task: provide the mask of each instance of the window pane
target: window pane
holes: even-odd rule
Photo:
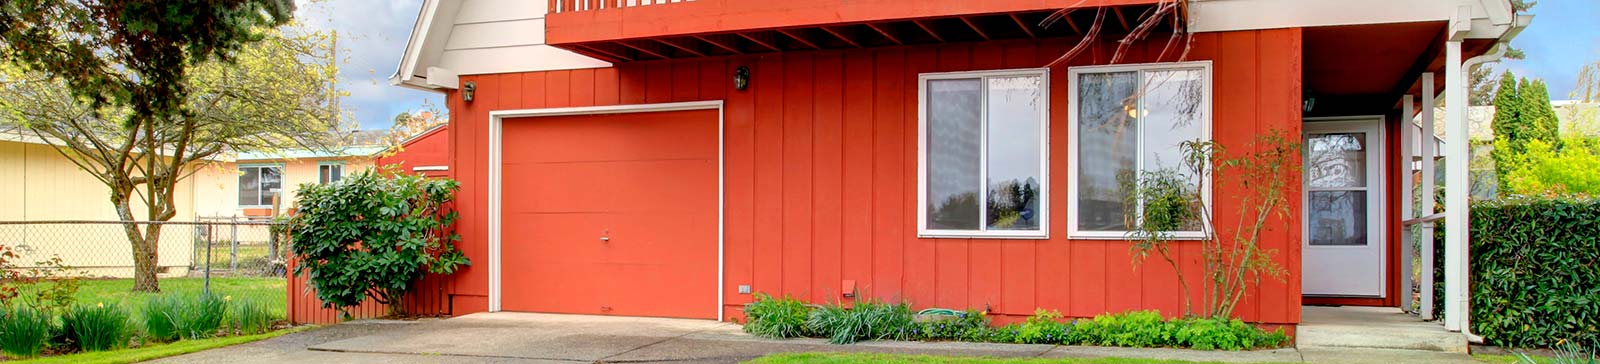
[[[1077,215],[1078,229],[1084,231],[1126,231],[1124,193],[1119,183],[1119,178],[1131,178],[1136,167],[1137,145],[1136,95],[1137,77],[1136,72],[1119,72],[1115,73],[1081,74],[1078,80],[1078,138]]]
[[[1363,246],[1368,244],[1367,230],[1367,193],[1363,191],[1312,191],[1308,193],[1310,215],[1307,220],[1310,225],[1311,245],[1328,246]]]
[[[1366,186],[1366,156],[1365,133],[1335,133],[1333,134],[1311,134],[1307,140],[1309,186],[1316,188],[1345,188]]]
[[[334,165],[330,167],[332,172],[331,173],[330,182],[336,182],[342,179],[342,173],[343,165]]]
[[[1041,107],[1040,76],[988,78],[987,102],[988,138],[987,170],[988,196],[987,227],[992,230],[1038,230],[1041,155]]]
[[[319,184],[327,184],[330,182],[330,178],[331,166],[327,165],[322,165],[318,167],[319,171]]]
[[[979,229],[980,159],[981,129],[980,108],[980,83],[978,79],[934,80],[929,82],[926,102],[928,123],[927,157],[927,228],[932,229],[973,230]]]
[[[237,203],[241,206],[247,206],[260,205],[259,196],[259,168],[253,167],[248,167],[240,169],[240,174],[238,186],[239,194]]]
[[[1175,168],[1183,172],[1183,156],[1180,147],[1181,142],[1204,138],[1204,132],[1202,123],[1205,118],[1203,104],[1203,75],[1199,69],[1145,72],[1146,93],[1142,99],[1141,118],[1144,124],[1142,129],[1145,154],[1143,169],[1150,170],[1165,168]]]
[[[280,195],[282,181],[281,170],[275,167],[263,167],[260,174],[261,184],[261,192],[260,205],[269,205],[273,203],[273,198]]]

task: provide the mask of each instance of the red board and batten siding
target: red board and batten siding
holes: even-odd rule
[[[1136,309],[1157,309],[1170,314],[1182,310],[1177,281],[1168,265],[1153,261],[1135,270],[1129,257],[1129,242],[1067,239],[1068,132],[1067,67],[1051,69],[1050,240],[920,239],[916,237],[917,81],[918,73],[1040,67],[1067,51],[1074,39],[1053,39],[828,51],[621,64],[614,68],[467,76],[462,81],[476,82],[476,101],[465,104],[455,91],[447,95],[452,121],[453,168],[463,184],[459,199],[461,248],[475,264],[452,277],[454,315],[487,310],[487,208],[488,112],[498,110],[715,100],[725,100],[725,312],[733,318],[753,296],[736,293],[739,285],[752,285],[755,291],[825,302],[840,301],[841,280],[854,280],[865,297],[909,301],[917,307],[990,308],[999,315],[1022,316],[1044,307],[1078,317]],[[1191,59],[1214,61],[1214,138],[1238,151],[1257,134],[1278,130],[1297,137],[1300,131],[1300,29],[1196,34]],[[1292,325],[1300,320],[1300,201],[1292,199],[1289,217],[1273,222],[1264,242],[1288,272],[1283,282],[1270,279],[1249,292],[1238,312],[1248,321]],[[1223,188],[1215,193],[1220,221],[1228,221],[1240,207],[1233,191]],[[1073,65],[1105,64],[1114,45],[1105,42],[1073,61]],[[1179,257],[1188,273],[1200,271],[1199,246],[1180,243]],[[1154,42],[1131,50],[1123,63],[1152,62],[1161,44]],[[733,91],[730,75],[740,65],[751,67],[752,79],[747,91]],[[1187,276],[1198,304],[1202,285],[1198,272]],[[1297,173],[1292,178],[1290,196],[1299,196]]]
[[[440,128],[414,138],[403,145],[401,150],[391,155],[382,156],[375,161],[377,166],[396,164],[400,166],[402,171],[411,172],[410,168],[417,166],[449,166],[449,128]],[[290,276],[287,280],[287,319],[296,324],[312,323],[323,324],[339,322],[340,318],[337,309],[324,308],[304,276]],[[412,292],[402,299],[405,313],[417,315],[448,315],[451,311],[448,292],[452,291],[450,278],[430,275],[417,283]],[[388,313],[388,306],[368,300],[359,305],[348,309],[348,313],[354,318],[367,318],[382,317]],[[421,172],[428,177],[449,177],[451,171]],[[288,271],[292,273],[297,260],[290,260]]]

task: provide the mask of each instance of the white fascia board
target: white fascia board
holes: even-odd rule
[[[1439,21],[1448,21],[1458,17],[1459,6],[1467,6],[1474,21],[1479,19],[1497,25],[1509,25],[1512,15],[1508,0],[1236,0],[1195,0],[1190,3],[1188,27],[1192,33],[1286,28]],[[1498,33],[1481,38],[1499,38]],[[1471,34],[1475,39],[1479,34]],[[1480,24],[1471,24],[1475,28]]]
[[[425,67],[436,63],[444,44],[448,40],[456,13],[459,9],[462,0],[423,0],[418,16],[395,74],[390,77],[390,83],[397,86],[439,92],[426,81]]]

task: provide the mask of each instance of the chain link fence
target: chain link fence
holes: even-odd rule
[[[135,273],[134,246],[130,237],[153,237],[155,270],[161,291],[174,294],[216,294],[232,300],[250,300],[282,309],[285,304],[286,260],[289,242],[281,223],[230,218],[203,218],[195,221],[143,222],[99,221],[0,221],[0,244],[9,247],[18,256],[12,259],[13,268],[24,269],[50,266],[42,263],[59,258],[62,265],[70,268],[66,274],[82,277],[79,302],[100,293],[117,294],[131,290]]]

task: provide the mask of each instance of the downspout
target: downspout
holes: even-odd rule
[[[1531,16],[1525,17],[1513,13],[1512,25],[1501,37],[1489,53],[1473,57],[1463,62],[1462,73],[1463,79],[1468,79],[1472,68],[1488,62],[1499,61],[1504,55],[1509,47],[1510,38],[1514,37],[1527,27],[1531,21]],[[1470,309],[1470,279],[1462,279],[1467,284],[1460,297],[1454,298],[1461,300],[1462,314],[1462,332],[1471,343],[1481,344],[1485,342],[1484,338],[1472,332]],[[1464,100],[1470,100],[1472,89],[1470,85],[1462,85],[1465,87]],[[1463,260],[1463,273],[1470,271],[1470,249],[1468,259]],[[1470,203],[1466,208],[1470,209]],[[1469,272],[1467,278],[1471,278]],[[1470,154],[1470,145],[1468,149]]]

